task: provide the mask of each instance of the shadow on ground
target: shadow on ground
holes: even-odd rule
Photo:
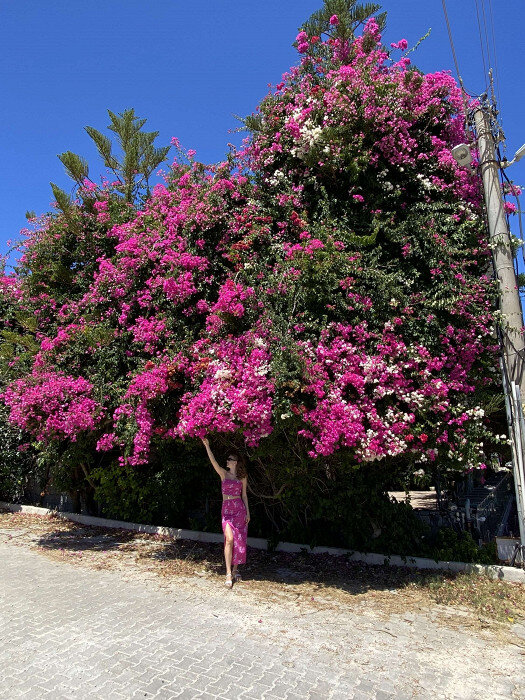
[[[455,578],[455,574],[446,572],[431,572],[388,565],[373,566],[349,560],[347,556],[338,556],[327,554],[313,554],[306,551],[298,553],[268,552],[248,547],[247,564],[242,567],[242,574],[245,581],[278,583],[291,586],[306,584],[315,584],[317,588],[327,587],[340,589],[351,594],[362,594],[372,590],[381,591],[397,591],[413,584],[424,585],[431,581]],[[222,546],[217,543],[205,543],[182,540],[125,530],[83,526],[70,522],[58,522],[51,531],[40,535],[34,543],[48,551],[57,550],[61,551],[115,553],[132,555],[143,563],[158,564],[164,574],[190,573],[222,576],[224,572]]]

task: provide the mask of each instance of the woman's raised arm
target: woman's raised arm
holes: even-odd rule
[[[220,466],[216,460],[210,447],[208,438],[202,438],[202,441],[206,449],[209,458],[211,463],[215,470],[219,475],[222,481],[224,479],[226,474],[226,470]]]

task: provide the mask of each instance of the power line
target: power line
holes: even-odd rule
[[[488,13],[485,8],[485,0],[481,0],[481,7],[483,22],[483,26],[488,59],[489,69],[495,66],[495,42],[493,42],[491,50],[491,44],[489,36],[489,27],[490,23],[487,19]],[[494,38],[493,25],[492,25],[492,35]],[[492,17],[492,13],[490,13],[490,17]]]
[[[499,70],[497,54],[496,46],[495,33],[495,29],[493,12],[492,7],[492,0],[488,0],[489,6],[489,12],[492,42],[494,63],[496,89],[498,104],[500,103],[501,99],[500,89]]]
[[[481,12],[483,24],[483,29],[485,40],[485,44],[487,52],[488,62],[490,68],[491,59],[490,50],[490,45],[488,36],[487,23],[484,0],[480,0],[481,6]]]
[[[453,41],[451,28],[448,16],[446,5],[446,0],[442,0],[442,5],[444,13],[450,43],[454,62],[459,81],[462,88],[464,89],[457,58]]]
[[[457,58],[450,24],[446,4],[446,0],[442,0],[442,5],[448,32],[449,40],[452,52],[454,64],[456,69],[458,80],[462,90],[462,95],[464,107],[465,120],[468,118],[468,106],[466,98],[467,93],[465,89],[463,80],[461,75]]]
[[[489,6],[490,29],[491,31],[492,45],[493,61],[494,75],[492,69],[489,71],[490,75],[491,86],[494,102],[501,106],[501,96],[499,74],[499,69],[496,45],[494,20],[492,8],[492,0],[488,0]],[[503,152],[506,153],[506,143],[503,137]],[[501,127],[500,128],[503,134],[503,121],[500,116]],[[495,97],[494,94],[494,88],[495,90]]]
[[[492,6],[492,0],[487,0],[488,4],[488,10],[486,7],[485,0],[475,0],[477,22],[480,47],[484,75],[485,87],[486,92],[491,94],[493,105],[499,104],[501,100],[498,59],[496,45],[494,17]]]
[[[522,215],[523,213],[521,207],[520,195],[516,193],[515,188],[510,191],[511,196],[515,198],[516,202],[518,219],[518,223],[520,235],[520,240],[522,241],[521,252],[524,264],[525,262],[525,243],[523,227]],[[509,186],[509,187],[513,187],[513,183],[509,178],[504,168],[501,172],[503,178]]]
[[[479,38],[480,42],[480,49],[483,66],[483,70],[485,83],[486,92],[488,93],[488,84],[487,79],[488,73],[487,66],[485,58],[485,48],[483,42],[480,15],[479,9],[478,0],[475,0],[476,12]]]

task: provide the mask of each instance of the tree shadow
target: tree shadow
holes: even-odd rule
[[[358,595],[373,591],[399,592],[411,586],[426,586],[430,583],[454,579],[459,575],[453,572],[425,570],[389,565],[374,565],[353,561],[346,555],[314,554],[305,549],[298,553],[270,552],[248,547],[247,563],[241,567],[244,582],[280,584],[286,589],[308,584],[320,589],[337,589],[351,595]],[[180,575],[182,568],[187,575],[201,575],[222,576],[225,570],[221,543],[206,543],[138,532],[130,530],[85,526],[69,522],[39,536],[37,544],[45,550],[50,551],[136,553],[144,563],[158,563],[163,569],[163,575]]]
[[[62,526],[58,523],[55,529],[40,536],[37,541],[38,545],[47,550],[96,551],[109,551],[119,549],[127,543],[134,540],[137,533],[133,531],[121,529],[112,529],[78,524],[69,521]]]

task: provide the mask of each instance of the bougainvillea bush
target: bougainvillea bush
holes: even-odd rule
[[[38,350],[29,364],[10,362],[14,378],[2,394],[13,423],[41,443],[84,444],[96,469],[142,469],[170,447],[193,446],[201,437],[244,448],[252,459],[254,491],[265,501],[268,515],[278,529],[291,522],[304,529],[311,518],[327,523],[343,514],[344,502],[324,497],[363,473],[382,483],[391,465],[444,465],[465,470],[483,465],[488,446],[499,444],[488,411],[499,397],[489,253],[484,236],[478,180],[451,157],[451,148],[465,139],[464,105],[460,90],[448,73],[423,74],[409,63],[404,39],[386,50],[373,17],[358,38],[346,40],[298,34],[300,61],[264,99],[246,123],[251,132],[240,149],[212,168],[196,162],[194,153],[174,161],[165,178],[139,208],[121,200],[108,186],[89,186],[72,211],[51,214],[29,235],[16,282],[20,306],[36,309]],[[61,276],[47,274],[59,255]]]

